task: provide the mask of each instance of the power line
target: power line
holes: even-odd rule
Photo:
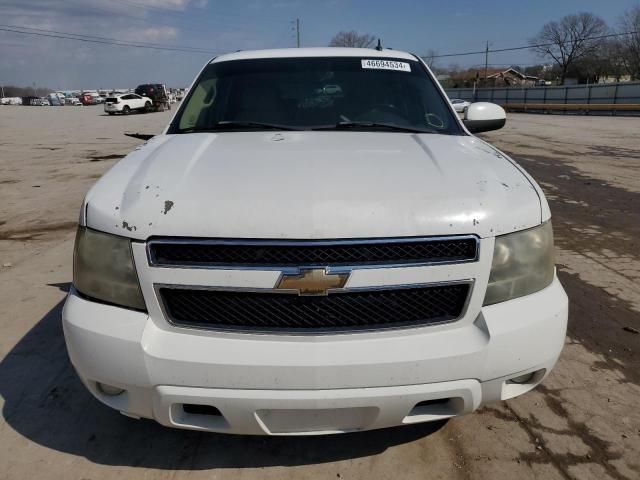
[[[33,31],[39,32],[84,38],[101,40],[120,43],[124,42],[129,43],[134,43],[137,45],[144,46],[144,45],[162,48],[178,48],[187,51],[193,50],[199,53],[212,53],[211,51],[197,47],[174,45],[173,46],[169,45],[159,44],[154,42],[136,41],[125,41],[112,38],[93,35],[72,33],[73,32],[64,32],[60,31],[43,29],[32,27],[23,27],[14,25],[0,24],[0,27]]]
[[[475,55],[491,53],[495,53],[530,49],[537,48],[547,47],[556,45],[557,43],[552,42],[550,43],[533,44],[525,46],[512,47],[496,49],[487,49],[480,51],[461,52],[457,53],[434,55],[427,57],[421,57],[424,58],[438,58],[451,57]],[[631,32],[626,32],[581,38],[560,43],[564,44],[575,43],[579,41],[594,40],[630,35],[640,33],[637,31],[629,31]]]
[[[173,46],[141,41],[124,41],[113,38],[59,31],[41,29],[30,27],[21,27],[13,25],[8,25],[0,24],[0,30],[16,33],[66,39],[114,45],[165,50],[169,50],[210,54],[215,52],[203,48],[184,46]]]
[[[193,47],[173,47],[166,45],[125,42],[115,39],[109,39],[105,37],[85,37],[72,33],[48,31],[52,33],[42,33],[35,31],[16,30],[15,28],[5,28],[5,26],[0,26],[0,31],[4,31],[26,35],[73,40],[83,42],[109,45],[127,47],[152,49],[152,50],[175,51],[190,53],[209,54],[208,55],[221,53],[209,50],[192,48]]]
[[[236,32],[242,27],[228,25],[228,20],[219,17],[226,16],[231,16],[231,14],[221,13],[217,11],[213,18],[204,19],[198,18],[196,23],[192,18],[181,16],[187,13],[176,9],[169,9],[156,6],[144,5],[140,3],[130,2],[126,0],[112,0],[112,2],[124,5],[134,6],[141,9],[158,10],[158,14],[167,13],[180,20],[180,25],[176,25],[169,23],[171,19],[166,19],[164,22],[149,18],[146,16],[134,14],[130,12],[119,11],[115,14],[117,18],[126,18],[155,27],[162,26],[172,28],[186,28],[191,31],[201,32],[210,34],[214,30],[210,22],[226,22],[225,25],[233,27]],[[113,11],[103,6],[99,8],[83,5],[77,9],[77,12],[89,15],[94,12],[103,15],[105,12],[111,14]],[[272,29],[252,26],[249,30],[255,32],[273,33]],[[8,28],[14,28],[35,30],[32,28],[14,25],[3,25]],[[135,42],[138,43],[150,43],[148,42]],[[277,22],[271,19],[267,21]],[[278,21],[281,26],[282,22]]]
[[[515,61],[517,62],[505,63],[490,63],[486,65],[489,67],[506,67],[517,66],[521,67],[532,66],[544,66],[545,64],[540,62],[536,63],[525,63]],[[475,64],[468,67],[463,68],[476,69],[480,69],[484,68],[485,64]]]

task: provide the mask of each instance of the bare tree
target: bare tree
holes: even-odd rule
[[[630,75],[635,78],[640,78],[640,4],[623,13],[625,14],[620,18],[618,26],[618,33],[623,34],[618,41],[619,52],[621,60],[624,64],[625,68]]]
[[[341,31],[332,38],[329,44],[330,47],[345,47],[366,48],[370,47],[374,44],[375,38],[373,35],[367,34],[360,34],[355,31]]]
[[[436,63],[438,55],[437,51],[433,49],[428,49],[425,55],[422,57],[425,62],[432,71],[436,68]]]
[[[582,12],[577,14],[568,15],[557,21],[553,21],[545,24],[537,35],[529,41],[532,49],[544,58],[550,58],[558,64],[560,71],[560,79],[563,84],[568,71],[572,64],[595,53],[602,42],[602,39],[594,38],[604,35],[608,29],[606,23],[599,17],[587,12]]]

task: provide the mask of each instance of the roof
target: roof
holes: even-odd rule
[[[369,58],[367,57],[416,60],[415,56],[404,51],[385,49],[379,51],[373,48],[354,48],[332,47],[323,47],[321,48],[297,48],[244,51],[240,51],[222,55],[213,59],[210,63],[215,63],[224,61],[235,60],[272,58],[328,57],[358,57]]]
[[[509,69],[490,75],[486,78],[496,78],[502,76],[509,73],[516,76],[520,77],[521,79],[536,80],[538,79],[538,77],[527,75],[512,68],[509,68]]]

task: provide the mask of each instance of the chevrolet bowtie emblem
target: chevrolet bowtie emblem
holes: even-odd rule
[[[314,295],[318,296],[327,295],[329,290],[343,288],[349,277],[350,273],[343,273],[331,274],[322,268],[316,269],[303,269],[297,274],[289,274],[283,273],[276,286],[276,289],[296,291],[300,295]]]

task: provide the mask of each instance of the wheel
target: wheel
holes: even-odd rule
[[[123,108],[122,112],[124,115],[128,115],[130,112],[130,107],[125,105]]]
[[[144,111],[146,112],[150,112],[151,110],[152,105],[151,102],[147,101],[145,104]]]
[[[158,103],[157,111],[159,112],[163,112],[165,108],[165,107],[164,103],[160,103],[159,105]]]
[[[114,112],[108,112],[109,115],[112,116],[116,113]]]

